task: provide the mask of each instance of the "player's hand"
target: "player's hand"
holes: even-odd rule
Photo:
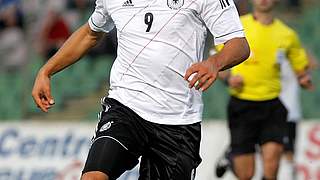
[[[54,100],[52,96],[51,97],[50,82],[50,77],[44,73],[40,70],[35,80],[34,86],[32,92],[32,96],[34,100],[34,101],[38,107],[39,108],[44,112],[48,112],[48,111],[54,104]]]
[[[184,77],[184,79],[188,81],[189,83],[189,88],[193,88],[194,87],[198,90],[204,91],[208,89],[213,83],[217,78],[218,76],[219,69],[215,67],[215,66],[212,62],[212,61],[211,61],[208,60],[193,64],[192,66],[188,68]]]
[[[301,87],[302,87],[309,90],[314,90],[314,87],[312,82],[312,78],[310,74],[308,73],[304,73],[306,74],[303,74],[299,76],[298,77],[298,81]]]
[[[243,80],[242,76],[238,75],[233,75],[235,76],[230,76],[228,79],[228,83],[229,87],[236,89],[241,89],[243,86]]]

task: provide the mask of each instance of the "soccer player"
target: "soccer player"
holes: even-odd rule
[[[296,76],[289,62],[286,58],[281,64],[281,92],[279,98],[286,108],[288,112],[287,117],[287,127],[285,131],[284,140],[284,163],[287,165],[289,174],[287,174],[287,180],[293,180],[296,178],[295,161],[294,157],[295,149],[295,145],[297,126],[299,122],[302,118],[300,95],[300,90],[299,83]],[[219,159],[216,166],[215,172],[217,177],[222,177],[225,173],[229,169],[233,171],[232,156],[231,151],[231,147],[229,147]],[[311,54],[308,58],[309,62],[308,68],[311,70],[316,69],[318,65],[316,60]],[[225,79],[228,73],[224,72],[219,74],[220,78]],[[214,50],[212,50],[212,53],[215,53]]]
[[[263,162],[263,179],[273,180],[277,178],[278,164],[283,151],[284,138],[286,133],[287,110],[278,98],[281,90],[280,79],[280,68],[285,59],[288,59],[300,85],[306,88],[312,88],[311,77],[307,71],[308,63],[305,51],[301,46],[296,33],[273,15],[273,10],[277,0],[253,0],[253,13],[241,17],[242,22],[251,48],[251,54],[247,61],[231,69],[231,73],[227,80],[230,89],[231,97],[228,106],[228,123],[231,135],[231,152],[227,153],[232,159],[233,169],[237,177],[241,180],[251,179],[254,175],[255,159],[255,146],[259,144]],[[216,173],[219,177],[225,172],[219,167],[228,167],[228,163],[219,164]]]
[[[294,72],[291,67],[289,62],[286,59],[281,65],[281,84],[282,88],[281,93],[279,97],[287,109],[288,110],[287,123],[287,130],[285,135],[284,144],[284,161],[287,165],[289,169],[288,170],[289,174],[288,175],[288,180],[292,180],[296,179],[295,161],[294,157],[295,149],[295,142],[296,136],[297,126],[299,122],[302,118],[300,95],[300,91],[299,82],[298,82]],[[317,66],[317,62],[315,58],[309,54],[308,58],[309,62],[309,70],[315,69]]]
[[[45,112],[54,105],[54,101],[50,93],[50,78],[56,73],[79,60],[88,50],[96,44],[103,34],[116,26],[118,37],[118,48],[117,57],[111,70],[109,97],[102,98],[101,102],[103,109],[99,115],[100,119],[92,143],[82,175],[82,180],[114,180],[127,170],[132,169],[138,162],[140,156],[140,180],[186,180],[193,179],[195,175],[195,170],[201,161],[199,150],[201,135],[201,129],[200,124],[203,106],[200,94],[207,89],[215,80],[219,71],[229,68],[244,61],[249,55],[249,49],[237,11],[232,0],[160,0],[151,1],[119,0],[97,0],[95,10],[87,23],[78,29],[65,43],[62,47],[40,70],[36,78],[32,94],[37,105]],[[225,45],[221,52],[204,60],[202,58],[207,27],[214,36],[215,43]]]

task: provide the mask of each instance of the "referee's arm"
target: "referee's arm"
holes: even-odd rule
[[[47,112],[50,107],[54,105],[54,101],[51,95],[50,86],[50,77],[54,74],[60,71],[78,61],[82,56],[88,52],[88,50],[95,46],[99,40],[103,36],[103,32],[96,32],[92,31],[87,22],[71,35],[55,55],[49,59],[47,63],[40,69],[35,80],[34,85],[32,92],[33,99],[37,105],[42,111]]]
[[[292,32],[291,36],[288,37],[291,38],[287,41],[291,41],[291,45],[288,50],[287,55],[292,67],[296,74],[299,82],[300,86],[306,89],[313,90],[314,88],[311,75],[309,71],[309,67],[310,61],[308,60],[308,56],[305,50],[301,45],[300,40],[298,36],[295,32]]]

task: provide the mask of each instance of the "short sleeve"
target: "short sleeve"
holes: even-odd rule
[[[108,33],[110,31],[114,28],[114,23],[111,17],[108,13],[106,7],[105,9],[104,0],[96,0],[96,4],[95,9],[93,13],[89,19],[88,22],[91,29],[96,32],[104,32]]]
[[[287,52],[287,55],[290,62],[294,70],[297,72],[304,70],[307,66],[308,65],[308,61],[306,53],[304,49],[301,45],[300,41],[296,33],[292,32],[294,33],[291,36],[291,44]]]
[[[242,25],[235,5],[233,0],[204,0],[200,14],[207,27],[213,35],[214,39],[215,45],[218,45],[224,43],[229,40],[236,37],[245,37]]]

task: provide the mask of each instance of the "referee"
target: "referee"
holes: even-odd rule
[[[253,13],[240,17],[251,49],[250,57],[243,63],[231,69],[230,76],[226,78],[230,89],[231,98],[229,102],[227,111],[228,117],[228,125],[230,129],[231,137],[231,151],[229,156],[232,160],[232,167],[237,177],[241,180],[250,180],[254,175],[256,145],[259,145],[261,151],[263,163],[263,179],[268,180],[276,180],[280,159],[284,149],[284,142],[286,134],[287,109],[278,98],[281,90],[281,65],[288,60],[297,77],[299,84],[305,88],[312,88],[311,77],[307,71],[308,63],[305,51],[301,46],[297,35],[294,31],[278,19],[274,17],[273,10],[276,4],[276,0],[252,0],[254,9]],[[217,176],[222,176],[225,170],[218,165],[216,172]]]
[[[111,70],[110,87],[107,97],[102,98],[101,102],[103,110],[99,114],[99,121],[96,130],[82,175],[82,180],[114,180],[121,176],[125,171],[134,168],[141,156],[139,180],[189,180],[195,177],[195,170],[201,161],[199,150],[201,135],[201,123],[203,106],[201,95],[216,79],[219,71],[229,68],[242,62],[249,56],[249,49],[236,8],[232,0],[114,0],[96,0],[96,8],[88,22],[77,30],[66,42],[62,47],[41,69],[36,78],[32,94],[37,105],[45,112],[55,103],[50,93],[50,77],[79,60],[91,47],[95,46],[104,33],[116,28],[118,37],[118,44],[117,57]],[[226,44],[221,52],[204,60],[203,53],[207,28],[212,32],[216,44]]]

